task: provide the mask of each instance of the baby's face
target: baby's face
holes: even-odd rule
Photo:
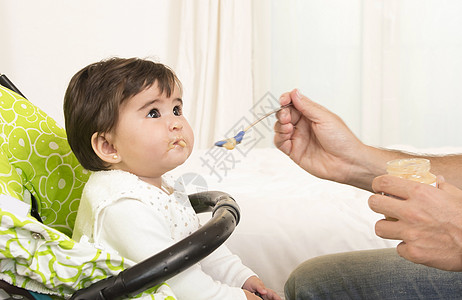
[[[121,161],[119,167],[136,175],[148,182],[150,178],[157,178],[185,162],[193,150],[194,138],[192,130],[182,113],[182,101],[180,92],[177,86],[169,98],[164,94],[160,94],[156,82],[153,85],[123,103],[120,108],[119,115],[119,120],[113,134],[113,144]]]

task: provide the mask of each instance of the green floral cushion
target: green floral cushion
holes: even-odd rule
[[[10,164],[8,158],[2,148],[0,146],[0,192],[10,195],[18,199],[23,199],[23,194],[24,196],[25,189],[23,185],[22,178],[18,173],[16,169]],[[0,134],[0,139],[3,139],[3,134]]]
[[[109,276],[115,275],[124,269],[135,264],[117,255],[104,252],[95,248],[89,244],[77,243],[61,232],[53,229],[41,223],[27,215],[28,205],[7,195],[0,195],[0,279],[38,293],[54,295],[67,298],[77,290],[84,288]],[[169,286],[164,283],[150,289],[133,298],[161,300],[176,300]]]
[[[0,86],[0,193],[8,194],[19,199],[23,199],[24,187],[37,199],[39,214],[45,224],[71,236],[83,187],[89,176],[89,172],[83,169],[73,154],[67,142],[65,130],[38,108],[27,100],[5,88]]]

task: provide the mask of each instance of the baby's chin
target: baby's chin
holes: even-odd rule
[[[170,160],[172,168],[173,169],[185,163],[190,156],[192,152],[192,149],[186,148],[182,148],[184,149],[179,149],[182,151],[179,153],[173,153],[171,152],[175,150],[167,151],[167,155],[171,157],[167,158]]]

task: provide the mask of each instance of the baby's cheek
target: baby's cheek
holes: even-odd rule
[[[194,134],[191,128],[189,126],[188,138],[187,136],[188,142],[190,146],[191,151],[192,151],[192,147],[193,149],[195,139],[194,138]]]
[[[195,140],[194,134],[191,128],[190,132],[190,136],[191,142],[193,145]]]

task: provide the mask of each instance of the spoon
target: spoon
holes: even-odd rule
[[[283,109],[292,105],[292,103],[288,104],[280,107],[266,114],[255,121],[246,128],[243,130],[238,132],[234,137],[218,141],[215,144],[215,146],[222,147],[226,148],[226,149],[230,150],[234,149],[236,145],[241,143],[244,136],[247,130],[248,130],[261,121],[274,113],[275,113]]]

